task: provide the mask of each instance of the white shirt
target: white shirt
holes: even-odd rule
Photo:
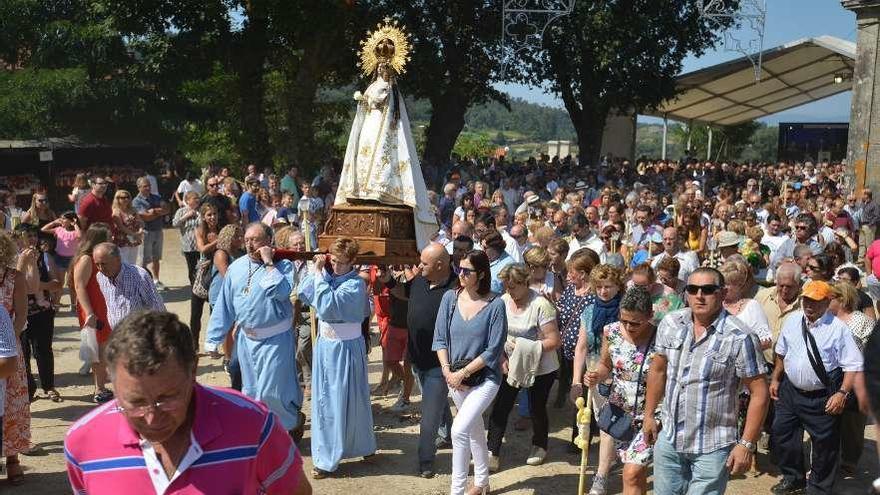
[[[857,372],[863,370],[863,358],[846,323],[827,312],[813,324],[808,324],[807,329],[814,337],[826,371],[831,371],[839,367],[845,372]],[[802,321],[805,315],[801,309],[792,313],[784,320],[775,351],[783,359],[785,374],[796,388],[807,391],[825,389],[812,367],[806,352],[807,346],[802,334]]]
[[[591,235],[584,241],[579,241],[573,237],[569,240],[569,249],[566,260],[570,259],[574,252],[584,247],[589,248],[598,254],[602,253],[605,250],[603,242],[596,233],[591,231]]]
[[[515,263],[522,263],[523,261],[522,253],[519,248],[516,240],[505,230],[500,231],[502,238],[506,241],[505,252],[513,259]]]
[[[169,479],[151,443],[145,439],[141,439],[140,444],[147,470],[154,488],[156,495],[163,495],[173,481],[177,478],[198,459],[200,458],[203,452],[195,437],[191,431],[191,439],[189,448],[181,460],[173,476]]]
[[[772,334],[770,329],[768,320],[760,303],[753,299],[748,299],[738,314],[734,316],[744,323],[746,328],[756,334],[760,341],[772,341]]]
[[[191,181],[182,180],[178,186],[176,192],[183,198],[184,195],[190,191],[194,191],[200,195],[200,196],[204,194],[204,187],[199,179],[195,179]]]
[[[699,261],[697,255],[692,251],[685,251],[679,250],[673,257],[679,261],[680,267],[678,277],[681,281],[686,282],[690,274],[699,267]],[[664,251],[656,256],[655,256],[651,264],[652,268],[656,270],[657,266],[661,260],[665,258],[669,254]]]

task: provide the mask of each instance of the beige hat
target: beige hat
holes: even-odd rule
[[[737,246],[740,241],[740,236],[734,232],[730,231],[721,231],[716,234],[716,239],[718,247],[720,248],[732,246]]]

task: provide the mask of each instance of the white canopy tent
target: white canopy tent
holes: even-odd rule
[[[762,55],[761,80],[756,82],[752,61],[744,57],[681,75],[677,78],[678,96],[661,104],[655,111],[645,114],[664,118],[662,156],[666,157],[666,140],[668,119],[691,123],[723,126],[739,124],[851,90],[856,48],[855,43],[829,36],[805,38],[763,51]],[[709,153],[711,156],[711,126],[709,140]]]

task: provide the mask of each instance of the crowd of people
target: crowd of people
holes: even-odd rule
[[[874,330],[880,293],[880,207],[869,189],[851,192],[841,163],[746,164],[653,160],[628,161],[608,156],[595,167],[578,165],[577,159],[465,160],[443,170],[426,170],[430,198],[440,229],[413,266],[358,264],[358,241],[341,236],[326,254],[305,257],[289,253],[314,251],[338,183],[338,171],[327,165],[310,181],[291,166],[280,174],[248,165],[240,181],[220,166],[182,173],[176,189],[162,192],[151,174],[137,179],[137,192],[113,187],[105,177],[77,178],[69,210],[57,216],[39,191],[27,211],[4,210],[7,231],[0,233],[0,296],[7,311],[0,314],[0,378],[5,377],[3,447],[10,482],[25,481],[18,456],[30,449],[29,403],[38,397],[37,378],[47,400],[64,401],[54,386],[53,331],[65,286],[83,331],[83,373],[94,375],[96,409],[73,426],[64,444],[72,487],[92,494],[134,482],[167,489],[234,479],[222,466],[233,466],[244,491],[311,493],[297,446],[309,424],[313,483],[338,472],[344,459],[373,457],[382,443],[373,432],[372,401],[397,394],[390,413],[418,412],[420,420],[413,474],[433,478],[437,449],[452,448],[451,494],[489,493],[491,474],[520,462],[533,466],[570,453],[548,448],[551,416],[564,417],[571,430],[568,451],[579,452],[571,402],[588,399],[595,417],[590,432],[598,444],[598,461],[589,494],[646,493],[650,469],[656,494],[724,493],[730,476],[770,467],[782,474],[772,493],[832,493],[835,481],[857,473],[872,400],[879,396],[870,354],[880,343]],[[165,227],[177,228],[192,290],[188,326],[164,311],[160,273]],[[196,384],[197,357],[222,359],[234,392]],[[528,457],[518,460],[504,454],[505,434],[514,411],[513,428],[533,431]],[[375,319],[383,367],[382,380],[371,389],[366,369]],[[257,455],[220,455],[254,443]],[[94,434],[103,428],[124,429],[126,438]],[[803,432],[813,443],[809,462],[804,464]],[[220,432],[219,422],[236,422],[242,430]],[[418,407],[409,400],[417,382],[421,397]],[[206,303],[211,316],[201,332]]]

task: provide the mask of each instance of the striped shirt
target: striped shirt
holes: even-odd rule
[[[118,411],[116,399],[94,409],[75,423],[67,433],[64,448],[69,480],[74,493],[94,495],[128,493],[187,494],[269,494],[292,493],[301,480],[303,459],[276,416],[263,405],[231,390],[209,387],[196,384],[193,396],[195,408],[191,437],[192,445],[169,481],[149,443],[144,441],[130,425],[124,414]]]
[[[738,440],[737,429],[738,395],[742,379],[764,374],[766,367],[757,336],[734,316],[723,310],[699,340],[694,341],[694,326],[691,310],[688,308],[668,313],[659,324],[656,343],[657,353],[667,358],[667,376],[663,406],[663,431],[678,453],[695,454],[709,453],[733,444]]]
[[[161,298],[157,292],[150,274],[143,268],[122,262],[119,273],[112,280],[103,273],[99,272],[96,277],[107,306],[107,314],[108,322],[111,328],[117,328],[119,323],[133,311],[154,309],[164,311],[165,307]]]
[[[188,206],[184,206],[176,211],[172,221],[172,225],[180,230],[181,236],[180,235],[181,252],[193,252],[198,251],[195,236],[196,230],[201,220],[201,216],[198,214],[185,220],[182,217],[193,210]]]

